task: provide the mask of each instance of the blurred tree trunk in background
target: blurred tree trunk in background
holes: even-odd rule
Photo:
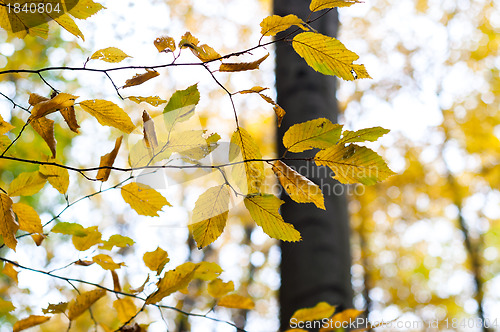
[[[295,310],[305,307],[311,307],[322,301],[346,307],[352,307],[352,292],[350,272],[351,264],[348,214],[346,198],[342,191],[346,189],[330,177],[326,169],[320,169],[311,162],[297,162],[287,161],[287,164],[318,184],[324,191],[326,211],[317,208],[312,204],[300,204],[292,202],[286,194],[281,195],[285,203],[281,209],[285,221],[293,224],[301,233],[303,240],[299,243],[290,243],[280,242],[282,251],[280,300],[281,312],[281,330],[289,329],[289,320]],[[282,138],[285,131],[293,124],[323,117],[337,123],[338,105],[336,99],[336,79],[317,73],[307,65],[305,61],[298,56],[289,44],[280,43],[276,44],[276,83],[278,104],[284,108],[287,113],[278,132],[277,142],[279,156],[284,153]],[[292,13],[305,20],[309,14],[309,0],[274,0],[274,13],[282,16]],[[331,12],[312,24],[320,33],[335,37],[338,29],[338,17],[336,12]]]

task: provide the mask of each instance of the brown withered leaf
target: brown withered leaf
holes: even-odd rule
[[[269,56],[269,52],[268,54],[261,58],[257,60],[252,62],[230,63],[222,63],[220,66],[219,71],[224,72],[231,72],[244,71],[258,69],[260,64]]]
[[[56,158],[56,141],[54,133],[54,121],[46,118],[42,117],[33,120],[32,119],[30,123],[33,128],[44,140],[46,142],[52,153],[52,158]]]
[[[112,166],[117,155],[117,154],[122,142],[123,136],[121,136],[116,140],[114,149],[109,153],[101,157],[99,166],[100,168],[96,177],[96,179],[103,182],[107,181],[111,172],[111,168],[101,168],[104,167],[110,167]]]
[[[150,116],[146,110],[144,110],[142,116],[143,121],[144,125],[143,131],[144,135],[144,141],[147,147],[150,148],[155,148],[158,146],[158,142],[155,130],[155,127],[153,119]]]
[[[60,112],[67,124],[70,129],[71,130],[76,133],[80,133],[79,132],[78,128],[80,128],[79,124],[77,122],[74,106],[70,106],[60,110]]]
[[[146,73],[140,74],[136,74],[133,78],[126,80],[125,85],[122,87],[125,88],[139,85],[155,77],[159,76],[158,72],[154,70],[146,69]]]
[[[111,270],[112,277],[113,281],[113,287],[114,291],[119,292],[121,292],[122,289],[121,288],[120,282],[117,274],[115,270]]]

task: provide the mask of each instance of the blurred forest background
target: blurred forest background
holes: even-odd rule
[[[397,175],[373,187],[353,187],[349,200],[352,230],[352,275],[355,308],[366,311],[370,320],[375,322],[395,320],[428,322],[480,317],[492,323],[499,318],[500,305],[500,2],[484,0],[370,0],[340,11],[340,40],[359,55],[373,79],[350,82],[339,81],[338,97],[342,113],[340,123],[351,129],[380,126],[391,130],[375,149],[383,155]],[[153,64],[172,61],[154,50],[153,39],[164,34],[178,37],[188,30],[223,54],[256,46],[260,37],[259,21],[271,12],[272,1],[211,0],[133,2],[102,0],[107,9],[79,25],[86,36],[84,42],[63,31],[52,32],[47,40],[29,37],[23,40],[9,37],[0,29],[0,69],[35,68],[64,65],[81,66],[93,51],[110,46],[118,47],[135,57],[125,62],[131,64]],[[111,191],[82,202],[64,214],[60,220],[103,226],[103,235],[126,230],[138,238],[133,251],[155,250],[148,243],[162,243],[174,267],[188,259],[218,261],[228,278],[255,299],[257,309],[247,312],[217,311],[218,318],[232,320],[250,332],[278,330],[279,246],[258,229],[241,206],[233,211],[225,232],[211,247],[200,252],[189,239],[185,221],[197,198],[210,184],[210,179],[191,180],[190,174],[164,174],[165,189],[173,206],[159,219],[139,217],[117,198],[119,194]],[[175,91],[198,82],[202,98],[197,109],[201,126],[217,131],[227,142],[235,126],[227,99],[202,69],[173,68],[168,70],[159,84],[136,87],[134,94],[169,96]],[[69,290],[59,288],[60,282],[24,270],[18,281],[19,289],[8,286],[14,281],[0,274],[0,294],[13,300],[17,311],[3,314],[0,322],[38,312],[37,303],[58,303]],[[82,166],[111,150],[110,130],[81,117],[81,134],[77,137],[56,125],[60,161]],[[241,122],[259,143],[264,158],[275,157],[275,119],[268,105],[257,96],[235,99]],[[85,253],[79,253],[62,237],[52,237],[45,249],[20,246],[15,256],[46,270],[59,268],[69,261],[85,258]],[[85,97],[114,96],[116,91],[102,77],[90,73],[54,72],[46,77],[61,90]],[[223,83],[233,92],[257,85],[273,87],[273,61],[265,61],[257,72],[228,75]],[[3,76],[0,85],[0,92],[17,100],[26,100],[29,92],[50,94],[48,87],[28,76]],[[50,218],[64,208],[65,202],[54,189],[46,188],[31,200],[43,218]],[[187,311],[205,312],[210,303],[202,296],[183,295],[168,300]],[[132,249],[119,251],[130,270],[139,273],[127,275],[126,283],[136,287],[143,283],[144,265],[126,258],[134,256]],[[48,151],[43,140],[31,131],[16,148],[27,158],[35,151]],[[24,121],[19,110],[12,110],[12,104],[0,95],[0,115],[20,129]],[[8,183],[20,173],[29,170],[28,166],[0,161],[1,182]],[[234,329],[200,318],[188,318],[193,331]],[[99,191],[99,184],[84,181],[73,174],[69,194],[82,190],[87,193]],[[99,282],[105,278],[103,271],[72,267],[71,275]],[[181,326],[187,318],[170,311],[164,317],[172,328]],[[65,326],[66,322],[53,319],[40,331],[52,331]],[[81,319],[74,327],[86,331],[88,321]],[[164,330],[164,323],[153,323],[151,329]],[[482,330],[475,326],[459,326],[459,330]],[[149,316],[161,322],[158,312],[148,311]],[[126,164],[126,155],[118,155],[118,162]],[[9,257],[12,253],[3,248],[1,254]],[[267,187],[276,188],[270,176]],[[151,106],[147,110],[153,114],[159,110]],[[2,323],[0,331],[8,331],[8,326]],[[145,108],[141,106],[127,104],[134,109]]]

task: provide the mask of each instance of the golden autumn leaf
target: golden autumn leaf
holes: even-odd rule
[[[46,180],[38,171],[33,172],[27,172],[19,174],[10,184],[8,192],[8,195],[13,197],[16,196],[31,196],[37,193],[45,186]]]
[[[55,158],[56,154],[56,145],[57,143],[55,139],[54,130],[54,121],[43,117],[31,121],[30,124],[34,130],[38,133],[47,144],[52,154],[52,157]]]
[[[39,172],[42,176],[46,178],[49,183],[57,190],[62,194],[64,194],[67,192],[69,184],[69,174],[68,170],[64,168],[51,165],[39,165]],[[52,162],[57,163],[57,160],[53,159],[49,159],[48,162]]]
[[[244,90],[237,92],[240,94],[258,93],[260,93],[264,91],[269,89],[270,88],[266,88],[259,86],[255,86],[250,89]]]
[[[50,99],[48,98],[35,93],[30,93],[28,101],[29,104],[33,106],[41,102],[47,101]]]
[[[136,315],[138,310],[132,298],[128,297],[123,297],[125,298],[118,299],[113,302],[113,306],[117,312],[118,318],[122,324],[127,322],[133,317]]]
[[[229,159],[231,163],[237,163],[232,168],[232,177],[240,189],[245,192],[250,194],[259,192],[263,181],[265,177],[263,162],[258,160],[252,161],[247,161],[245,160],[263,159],[258,145],[248,132],[242,128],[238,128],[232,135],[229,153]]]
[[[336,306],[329,305],[327,302],[319,302],[315,307],[311,308],[305,308],[297,310],[293,315],[291,319],[294,319],[298,322],[321,320],[325,318],[330,318],[334,313],[336,309]]]
[[[88,249],[97,244],[101,243],[101,239],[102,235],[98,230],[98,226],[92,226],[84,229],[80,232],[83,232],[83,236],[80,234],[76,234],[72,236],[72,242],[75,248],[80,251],[84,251]]]
[[[74,106],[70,106],[59,110],[64,119],[70,129],[71,130],[76,133],[79,133],[79,129],[80,127],[77,121]]]
[[[248,297],[243,296],[235,294],[231,294],[225,296],[220,299],[217,303],[218,306],[237,309],[250,310],[254,309],[255,305],[253,301],[253,300]]]
[[[18,271],[15,270],[13,265],[10,263],[5,263],[1,272],[2,273],[7,276],[11,278],[17,285],[18,282]]]
[[[15,323],[13,327],[13,332],[18,332],[44,323],[48,321],[52,317],[48,316],[31,315],[28,317],[20,320]]]
[[[164,36],[155,39],[154,44],[160,54],[162,52],[166,53],[170,52],[174,52],[176,48],[175,41],[172,37]]]
[[[16,214],[19,226],[19,229],[30,233],[34,233],[43,234],[43,229],[41,221],[39,216],[37,212],[30,206],[23,203],[13,203],[12,208],[13,212]]]
[[[310,4],[310,8],[311,12],[319,11],[325,9],[339,7],[348,7],[352,5],[357,3],[361,3],[363,1],[353,0],[312,0]]]
[[[133,78],[126,80],[125,85],[122,87],[125,88],[139,85],[151,79],[160,75],[157,71],[148,69],[146,67],[146,73],[140,74],[136,74]]]
[[[113,270],[110,271],[112,276],[113,282],[113,290],[116,292],[121,292],[122,290],[119,279],[118,275],[115,270],[111,269]]]
[[[197,84],[194,84],[183,90],[179,90],[173,93],[163,111],[165,124],[166,124],[167,128],[171,128],[177,123],[185,121],[189,119],[194,113],[195,106],[199,103],[200,99],[200,94],[197,87]]]
[[[94,262],[100,266],[105,270],[115,270],[121,268],[121,266],[126,265],[123,263],[115,263],[112,258],[108,255],[102,254],[100,254],[93,257],[92,260]]]
[[[95,2],[92,0],[79,0],[73,8],[69,10],[69,13],[73,16],[78,19],[86,19],[93,15],[99,11],[105,8],[105,7],[100,4]]]
[[[131,57],[125,53],[121,50],[115,47],[107,47],[109,48],[102,49],[97,51],[93,53],[90,59],[95,59],[100,60],[111,63],[118,63],[122,61],[126,58]]]
[[[117,234],[116,234],[109,236],[111,237],[107,240],[102,242],[102,243],[99,247],[99,249],[106,250],[110,250],[114,247],[125,248],[131,246],[135,243],[131,238]]]
[[[32,13],[24,13],[23,11],[15,12],[12,7],[7,7],[2,0],[3,5],[0,8],[0,26],[9,33],[19,38],[25,38],[28,34],[32,36],[38,36],[47,39],[49,28],[46,16],[41,13],[35,13],[28,15]],[[21,7],[27,5],[32,1],[26,0],[17,0],[19,1],[9,3],[13,6],[16,2]]]
[[[277,239],[285,241],[300,241],[301,239],[300,233],[295,229],[293,225],[285,222],[279,212],[279,208],[284,202],[275,196],[266,194],[266,195],[247,196],[244,200],[245,205],[253,219],[258,225],[262,227],[263,231],[271,237]]]
[[[329,321],[326,325],[329,327],[324,327],[319,330],[319,332],[324,332],[335,331],[337,330],[336,326],[345,326],[347,322],[348,325],[352,322],[356,321],[356,318],[364,312],[359,310],[353,309],[347,309],[335,314]],[[360,331],[362,330],[356,329],[356,331]]]
[[[202,45],[191,48],[190,49],[195,56],[203,62],[206,62],[215,60],[221,58],[221,55],[217,52],[211,47],[206,44],[202,44]]]
[[[212,262],[203,261],[197,264],[197,269],[195,270],[194,279],[198,279],[206,281],[210,281],[220,276],[220,275],[223,271],[221,267],[216,263]]]
[[[213,280],[208,284],[207,288],[208,292],[212,297],[217,298],[221,297],[225,295],[230,292],[234,291],[234,285],[233,281],[230,281],[226,283],[221,280],[221,279],[218,278]]]
[[[336,173],[333,178],[344,184],[361,183],[365,185],[371,185],[384,180],[388,177],[395,174],[387,165],[385,161],[376,153],[371,149],[353,144],[345,146],[341,145],[335,145],[328,149],[319,151],[314,158],[315,162],[318,166],[324,165],[329,167]]]
[[[78,317],[88,309],[93,304],[98,300],[103,297],[107,292],[103,289],[98,289],[94,290],[81,293],[74,299],[68,304],[68,319],[72,321]]]
[[[31,112],[29,119],[34,120],[40,118],[56,111],[62,109],[73,106],[75,101],[78,97],[67,93],[59,93],[51,99],[47,100],[41,100],[39,97],[41,96],[31,98],[30,94],[30,101],[33,102],[36,100],[40,101],[33,105],[34,106]]]
[[[80,106],[87,112],[96,118],[98,122],[102,125],[111,126],[116,128],[126,133],[131,133],[135,128],[135,126],[128,115],[117,105],[112,102],[105,100],[101,100],[95,99],[93,100],[86,100],[79,103]]]
[[[341,134],[342,125],[334,124],[329,120],[325,118],[319,118],[313,120],[293,125],[286,131],[283,137],[283,143],[288,151],[297,153],[314,148],[325,149],[337,144]]]
[[[70,16],[70,15],[66,13],[62,15],[58,16],[51,15],[52,13],[50,12],[45,13],[49,16],[58,24],[64,29],[70,33],[77,37],[79,37],[84,41],[85,39],[83,34],[75,22]]]
[[[219,68],[219,71],[224,72],[231,72],[244,71],[258,69],[261,63],[265,60],[266,60],[269,55],[269,52],[268,54],[255,61],[251,62],[231,63],[222,63]]]
[[[293,200],[299,203],[314,203],[319,208],[325,210],[323,193],[317,184],[316,184],[291,168],[279,160],[274,163],[272,168],[286,192],[288,193]]]
[[[16,127],[14,127],[14,126],[9,123],[5,121],[4,120],[0,114],[0,135],[6,134],[6,133]]]
[[[179,48],[192,48],[198,45],[199,41],[196,37],[193,36],[190,32],[186,32],[181,38],[181,40],[179,43]]]
[[[171,206],[171,204],[159,193],[157,191],[146,185],[133,182],[126,185],[121,188],[121,193],[123,198],[138,214],[148,216],[159,216],[158,213],[165,205]]]
[[[164,297],[168,296],[177,291],[187,287],[191,280],[193,279],[196,268],[197,269],[198,265],[191,262],[186,262],[175,269],[166,272],[163,278],[161,278],[157,284],[158,289],[152,294],[148,297],[145,303],[148,304],[153,304],[161,301]]]
[[[305,59],[309,66],[317,71],[326,75],[335,75],[345,80],[353,80],[357,78],[371,78],[366,71],[364,65],[357,64],[353,64],[359,57],[357,54],[345,48],[343,44],[335,38],[312,32],[304,32],[297,35],[293,38],[292,46],[299,55]]]
[[[292,14],[282,17],[278,15],[272,15],[267,17],[260,23],[261,29],[261,34],[264,36],[274,36],[278,33],[287,29],[294,25],[298,26],[304,30],[308,30],[306,29],[304,21],[295,15]]]
[[[43,241],[46,237],[45,235],[37,234],[31,234],[31,236],[37,247],[41,245]]]
[[[339,144],[343,144],[359,142],[367,142],[365,141],[373,142],[382,136],[390,132],[390,130],[379,127],[375,127],[371,128],[367,128],[356,131],[352,131],[346,130],[342,133],[342,137],[339,141]]]
[[[155,271],[158,275],[160,275],[164,267],[170,260],[168,257],[168,253],[159,247],[157,247],[157,249],[151,252],[146,252],[143,257],[143,260],[145,264],[151,271]]]
[[[68,305],[68,302],[61,302],[57,304],[49,304],[47,308],[41,310],[45,314],[52,314],[65,313]]]
[[[199,197],[195,204],[193,212],[192,220],[188,227],[192,233],[197,245],[198,249],[202,249],[216,240],[222,233],[225,227],[228,218],[230,194],[230,188],[225,184],[210,188]]]
[[[101,157],[100,162],[99,169],[97,174],[96,179],[103,182],[107,181],[110,175],[111,171],[111,169],[106,167],[112,167],[117,155],[122,142],[123,136],[121,136],[116,139],[114,149],[109,153]],[[107,168],[102,168],[105,167]]]
[[[146,147],[154,149],[158,146],[158,140],[156,134],[154,121],[146,110],[144,110],[142,115],[143,123],[143,129],[144,139],[146,146]]]
[[[142,102],[145,102],[155,107],[167,102],[168,101],[160,98],[161,97],[155,96],[146,97],[134,96],[129,96],[128,99],[138,104]]]

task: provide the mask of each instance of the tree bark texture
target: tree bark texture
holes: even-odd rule
[[[291,316],[296,310],[306,307],[311,307],[322,301],[337,305],[343,308],[352,307],[351,264],[348,214],[345,193],[346,187],[333,180],[329,169],[316,167],[312,162],[285,161],[287,164],[319,185],[324,191],[326,211],[317,208],[312,204],[301,204],[292,202],[286,194],[281,194],[286,203],[280,209],[285,221],[293,224],[303,237],[300,243],[289,243],[281,242],[282,259],[281,266],[280,310],[281,330],[288,330]],[[278,152],[281,157],[285,150],[282,143],[283,134],[293,124],[323,117],[337,123],[338,105],[336,99],[335,78],[319,74],[309,67],[303,59],[297,55],[289,43],[281,42],[276,44],[276,76],[277,102],[287,112],[277,135]],[[308,17],[310,0],[274,0],[274,13],[283,16],[290,14],[295,14],[304,20]],[[333,11],[312,24],[318,32],[331,36],[336,36],[338,28],[338,13]],[[286,157],[311,157],[312,153],[290,154]]]

